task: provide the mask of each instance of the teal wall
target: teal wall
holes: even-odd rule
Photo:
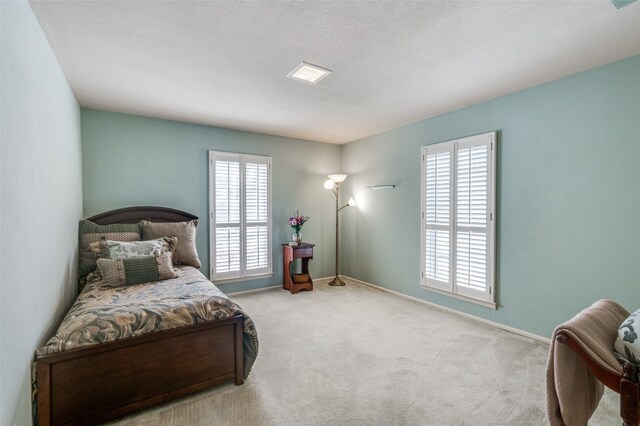
[[[640,142],[640,56],[340,146],[135,116],[82,109],[84,216],[123,206],[147,204],[168,206],[190,211],[202,218],[198,233],[198,247],[206,275],[209,261],[208,249],[207,150],[215,150],[267,155],[273,157],[274,278],[222,285],[225,293],[279,284],[282,280],[280,243],[291,238],[286,219],[296,208],[312,217],[303,230],[304,239],[319,244],[310,270],[315,277],[331,276],[334,268],[333,195],[321,187],[326,174],[339,171],[349,174],[342,191],[345,200],[353,194],[360,207],[342,211],[342,274],[543,336],[550,336],[553,327],[601,297],[617,300],[631,310],[640,305],[640,263],[635,260],[639,251],[640,207]],[[423,290],[419,285],[420,149],[423,145],[494,130],[498,130],[497,237],[496,287],[498,307],[497,311]],[[372,191],[365,186],[394,183],[397,189]]]
[[[344,191],[353,193],[359,205],[357,213],[343,216],[343,274],[406,294],[543,336],[550,336],[554,327],[597,299],[608,298],[616,300],[630,310],[640,308],[640,104],[640,56],[626,60],[344,145],[342,149],[342,171],[349,174]],[[498,130],[497,235],[497,311],[422,290],[419,285],[420,265],[420,148],[425,145],[494,130]],[[366,191],[365,186],[388,183],[399,185],[393,190]]]
[[[82,183],[80,129],[80,109],[28,1],[0,1],[1,31],[1,68],[0,171],[0,256],[2,274],[0,284],[0,425],[31,425],[31,365],[34,353],[54,332],[76,295],[77,223],[82,214]]]
[[[312,276],[319,278],[334,275],[334,196],[322,187],[327,174],[337,171],[340,165],[340,147],[336,145],[305,141],[212,127],[87,109],[82,109],[82,126],[84,213],[86,217],[108,210],[132,205],[159,205],[188,211],[200,217],[197,239],[198,251],[203,265],[201,269],[208,277],[209,266],[208,229],[208,151],[213,150],[272,156],[274,278],[224,284],[219,287],[227,293],[282,283],[282,253],[280,244],[291,240],[291,231],[286,221],[296,209],[311,217],[302,230],[303,240],[317,244],[310,266]]]

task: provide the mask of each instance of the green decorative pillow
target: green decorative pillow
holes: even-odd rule
[[[177,245],[173,254],[173,261],[174,265],[187,265],[200,268],[201,264],[198,255],[196,245],[196,230],[198,222],[197,220],[182,222],[155,222],[143,221],[139,223],[142,231],[143,240],[148,240],[157,239],[163,237],[177,237],[178,241]]]
[[[96,259],[94,254],[90,248],[90,244],[102,240],[129,241],[138,241],[142,239],[141,231],[139,224],[123,224],[99,225],[87,220],[81,220],[79,223],[79,249],[78,276],[82,282],[85,277],[96,269]]]
[[[638,309],[629,316],[621,325],[618,330],[618,335],[615,344],[615,349],[616,355],[622,362],[630,362],[639,366],[640,366],[640,339],[638,335],[640,331],[640,309]]]
[[[173,237],[165,237],[155,240],[123,242],[124,241],[103,240],[90,244],[90,249],[97,258],[110,259],[121,259],[145,256],[157,256],[164,252],[173,252],[177,244],[177,238]]]
[[[120,287],[130,285],[159,281],[178,277],[172,266],[172,254],[168,252],[157,256],[143,256],[130,258],[112,259],[97,259],[97,268],[102,276],[102,285],[108,287]]]

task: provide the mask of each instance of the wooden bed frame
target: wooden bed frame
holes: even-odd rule
[[[36,360],[36,375],[38,422],[39,426],[71,424],[86,425],[104,421],[201,390],[234,379],[236,386],[243,383],[243,346],[242,333],[243,317],[239,315],[231,318],[190,325],[66,351],[41,357]],[[117,223],[136,223],[143,219],[158,222],[176,222],[197,219],[194,215],[177,210],[159,207],[130,207],[99,214],[88,219],[102,225]]]
[[[633,364],[627,362],[623,366],[623,374],[613,373],[598,363],[584,350],[582,346],[567,333],[560,331],[556,337],[557,342],[567,345],[570,348],[579,356],[598,379],[606,386],[620,395],[620,415],[623,421],[623,426],[638,426],[640,423],[640,414],[639,410],[640,404],[640,380],[638,368]]]

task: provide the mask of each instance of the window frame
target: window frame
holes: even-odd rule
[[[209,187],[208,191],[209,203],[209,218],[210,280],[216,284],[223,284],[233,282],[252,280],[274,276],[273,267],[273,239],[272,200],[273,196],[272,187],[272,158],[267,156],[217,151],[209,151]],[[231,271],[216,274],[216,237],[217,231],[215,193],[216,189],[215,174],[215,164],[217,160],[239,162],[240,192],[240,217],[238,226],[240,230],[240,271]],[[248,223],[246,219],[246,163],[267,164],[267,255],[268,263],[266,267],[255,270],[247,270],[247,227]]]
[[[485,133],[428,145],[421,147],[421,194],[420,273],[420,286],[426,290],[477,304],[494,309],[498,308],[495,301],[495,276],[496,216],[495,212],[497,179],[496,178],[497,131]],[[484,291],[458,286],[456,282],[457,264],[456,247],[457,243],[458,223],[458,160],[459,150],[481,145],[488,145],[487,160],[489,164],[487,168],[487,219],[486,231],[487,239],[486,286]],[[443,152],[450,152],[451,161],[449,171],[449,226],[450,230],[449,245],[449,282],[444,282],[427,278],[426,246],[427,238],[426,188],[427,156]]]

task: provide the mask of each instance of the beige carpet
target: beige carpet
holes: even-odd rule
[[[361,285],[351,283],[342,289],[316,283],[315,291],[293,295],[279,289],[237,296],[236,300],[255,320],[260,340],[260,352],[252,373],[243,386],[225,385],[121,419],[116,425],[491,425],[546,425],[544,379],[548,345]],[[617,394],[607,391],[590,425],[619,425]]]

